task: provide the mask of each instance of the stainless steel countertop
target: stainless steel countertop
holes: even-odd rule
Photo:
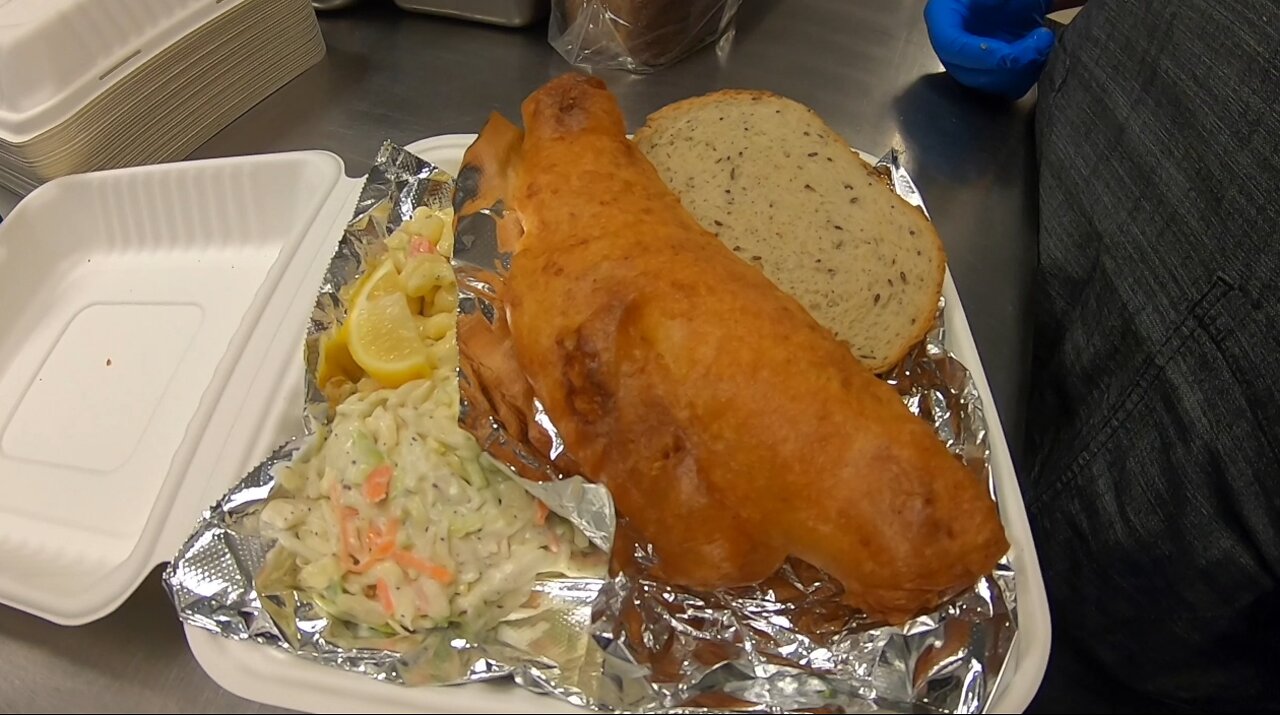
[[[708,50],[649,76],[606,75],[633,125],[668,101],[726,86],[775,90],[810,105],[853,145],[877,154],[894,144],[907,150],[907,159],[948,250],[951,270],[961,296],[1016,460],[1020,441],[1029,349],[1028,294],[1035,262],[1035,173],[1030,105],[989,101],[963,90],[941,74],[920,18],[924,0],[747,0],[729,51]],[[382,139],[408,142],[434,134],[477,131],[492,109],[514,116],[524,95],[569,66],[547,45],[545,29],[514,31],[405,13],[385,1],[367,0],[356,9],[321,16],[329,53],[324,61],[251,110],[192,154],[195,158],[319,148],[341,155],[351,176],[365,173]],[[276,712],[221,691],[195,664],[155,572],[118,611],[91,625],[66,629],[0,606],[0,711]]]

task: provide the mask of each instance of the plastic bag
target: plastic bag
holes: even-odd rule
[[[553,0],[549,34],[549,42],[569,63],[594,68],[624,69],[633,72],[648,72],[675,62],[720,37],[730,29],[741,0]]]

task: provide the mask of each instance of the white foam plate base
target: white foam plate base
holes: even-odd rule
[[[270,647],[231,640],[189,626],[185,629],[190,648],[203,669],[222,687],[242,697],[275,706],[317,713],[494,713],[584,712],[559,700],[526,691],[506,682],[480,683],[446,687],[405,687],[376,681],[369,677],[315,664]],[[991,465],[1000,502],[1002,520],[1011,542],[1017,577],[1019,632],[989,708],[993,712],[1020,712],[1028,705],[1040,684],[1049,655],[1050,623],[1046,597],[1021,496],[1005,438],[959,296],[948,273],[944,287],[949,348],[972,373],[983,401],[991,443]],[[416,142],[407,148],[455,175],[473,135],[446,135]],[[227,475],[229,487],[240,475]]]

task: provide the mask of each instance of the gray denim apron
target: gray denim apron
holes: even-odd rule
[[[1280,186],[1280,0],[1093,0],[1065,31],[1040,82],[1037,115],[1041,207],[1034,352],[1024,491],[1051,602],[1055,643],[1084,654],[1120,682],[1166,703],[1202,707],[1280,709],[1280,588]]]

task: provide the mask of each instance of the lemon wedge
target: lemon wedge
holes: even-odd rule
[[[348,349],[352,358],[366,373],[384,387],[394,388],[430,373],[431,357],[427,345],[419,335],[418,328],[400,278],[391,260],[384,260],[357,289],[353,296],[344,330]]]
[[[319,356],[317,368],[317,383],[323,387],[334,379],[341,378],[353,383],[358,381],[364,373],[351,356],[347,343],[346,330],[336,329],[323,334],[319,341]]]

